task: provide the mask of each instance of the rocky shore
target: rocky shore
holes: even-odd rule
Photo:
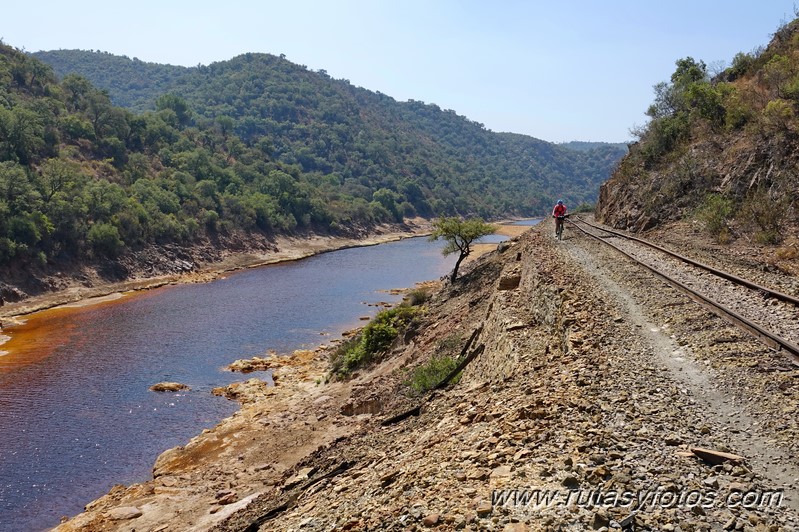
[[[87,506],[85,512],[62,524],[57,530],[456,530],[795,530],[799,525],[799,506],[796,420],[799,370],[746,335],[610,253],[568,231],[566,241],[555,242],[544,225],[469,263],[459,283],[444,286],[429,300],[418,332],[396,343],[386,361],[343,382],[326,382],[329,355],[325,348],[266,359],[275,379],[275,387],[253,378],[219,391],[243,404],[238,413],[157,459],[151,481],[115,489]],[[442,353],[458,354],[465,346],[475,356],[456,385],[419,397],[404,384],[411,369]],[[716,260],[747,266],[722,250],[714,253]]]

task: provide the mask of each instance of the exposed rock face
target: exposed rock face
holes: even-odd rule
[[[681,103],[653,119],[641,132],[640,141],[632,145],[628,154],[608,181],[602,185],[596,212],[597,219],[609,225],[638,232],[681,219],[708,204],[707,194],[719,194],[732,204],[734,212],[723,217],[734,220],[729,228],[731,234],[754,234],[779,231],[785,224],[798,222],[799,175],[796,170],[799,159],[799,117],[794,110],[794,99],[786,93],[787,79],[775,74],[777,64],[790,65],[791,77],[796,70],[799,51],[799,18],[776,31],[769,46],[746,63],[739,63],[710,81],[698,79],[687,86],[680,86],[673,77],[670,87]],[[694,91],[705,91],[716,96],[713,113],[708,113],[707,101],[692,96]],[[770,226],[767,216],[778,219],[777,230]],[[769,207],[757,213],[764,203]]]

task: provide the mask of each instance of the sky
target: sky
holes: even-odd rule
[[[89,0],[31,0],[4,4],[0,28],[2,42],[29,52],[58,49],[98,50],[154,63],[193,66],[227,60],[249,51],[285,55],[288,60],[402,101],[413,99],[450,109],[494,131],[519,133],[556,143],[574,140],[617,142],[632,140],[631,129],[646,123],[645,111],[654,98],[652,87],[660,81],[668,81],[678,59],[690,56],[713,67],[731,61],[735,54],[767,45],[777,27],[795,18],[794,0],[672,0],[666,1],[630,0],[274,0],[141,0],[123,3]]]

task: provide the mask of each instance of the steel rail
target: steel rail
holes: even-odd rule
[[[670,284],[681,290],[692,299],[714,313],[745,330],[762,341],[768,346],[776,350],[783,350],[787,351],[794,365],[799,366],[799,347],[767,330],[728,308],[663,273],[652,266],[641,261],[629,253],[612,243],[600,237],[589,232],[572,221],[572,225],[584,234],[606,244],[627,257],[634,262],[644,267]],[[582,221],[588,225],[592,225]]]
[[[725,271],[714,268],[710,266],[648,241],[637,237],[595,225],[582,219],[578,218],[578,221],[596,229],[630,240],[635,241],[665,253],[682,261],[705,270],[715,275],[726,279],[730,281],[760,292],[767,295],[793,304],[799,306],[799,298],[793,296],[779,291],[768,288]],[[571,224],[576,224],[572,220]]]

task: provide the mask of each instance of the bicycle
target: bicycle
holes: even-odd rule
[[[563,230],[565,223],[565,219],[570,215],[566,215],[560,216],[555,217],[556,229],[556,237],[558,241],[562,240],[562,236]]]

